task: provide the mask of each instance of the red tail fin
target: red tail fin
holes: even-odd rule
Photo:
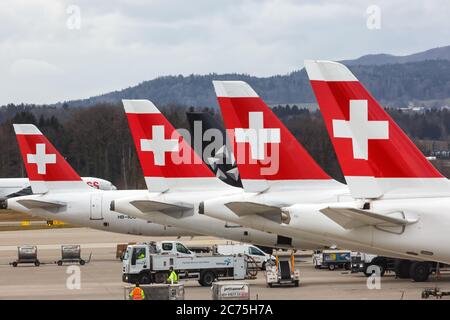
[[[123,100],[125,110],[148,188],[150,191],[161,192],[165,191],[172,187],[178,187],[182,186],[189,187],[201,186],[205,187],[210,186],[226,186],[223,182],[219,181],[192,149],[189,145],[160,112],[153,103],[147,100]]]
[[[378,197],[395,189],[402,192],[408,189],[441,187],[442,183],[446,184],[446,180],[423,155],[414,144],[370,94],[350,71],[347,67],[339,63],[328,61],[306,61],[305,66],[322,113],[331,139],[336,151],[342,169],[353,195],[359,197]]]
[[[29,124],[14,124],[14,128],[19,146],[32,189],[33,193],[44,193],[51,190],[72,189],[83,189],[90,190],[89,186],[83,182],[81,178],[47,139],[39,130],[36,126]]]
[[[252,88],[247,83],[239,81],[213,81],[214,86],[228,132],[233,136],[235,157],[238,164],[240,174],[245,188],[258,190],[263,188],[262,181],[297,180],[327,180],[331,179],[320,167]]]

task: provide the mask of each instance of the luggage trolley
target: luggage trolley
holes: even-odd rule
[[[80,263],[78,264],[83,265],[87,262],[81,258],[81,249],[80,245],[62,245],[61,248],[61,259],[57,261],[58,266],[62,266],[64,262],[65,263]]]
[[[18,259],[10,263],[13,267],[17,267],[19,263],[20,264],[33,264],[36,266],[40,266],[40,262],[37,257],[37,246],[34,246],[29,245],[25,246],[19,246],[18,249]]]

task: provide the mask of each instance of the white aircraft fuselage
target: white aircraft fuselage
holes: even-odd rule
[[[218,196],[218,191],[179,192],[167,193],[150,193],[146,190],[106,191],[97,190],[88,191],[54,192],[48,194],[24,196],[8,199],[7,204],[9,209],[42,217],[46,219],[63,221],[77,225],[105,231],[128,234],[152,236],[185,236],[208,235],[236,241],[252,243],[264,246],[276,246],[279,239],[278,235],[259,231],[237,225],[233,225],[198,213],[198,205],[205,197],[214,195]],[[194,205],[194,209],[169,213],[153,212],[149,214],[144,214],[128,202],[122,201],[127,209],[119,212],[117,207],[122,199],[151,199],[157,201],[175,201],[179,203],[190,203]],[[65,204],[58,208],[28,208],[19,203],[23,200],[35,200],[44,202]],[[321,245],[295,239],[291,244],[296,247],[309,248],[316,248]],[[114,207],[111,211],[111,204],[114,200]],[[241,189],[233,188],[233,192]]]
[[[206,199],[211,199],[227,195],[243,194],[243,189],[232,187],[215,190],[197,189],[195,187],[191,189],[172,191],[165,193],[150,193],[144,194],[144,198],[140,195],[134,195],[130,197],[115,200],[113,206],[115,210],[129,216],[133,216],[141,219],[148,220],[164,225],[169,225],[190,231],[197,234],[207,235],[237,241],[251,243],[264,246],[275,247],[290,247],[306,249],[317,249],[328,245],[328,243],[323,243],[311,242],[307,239],[299,236],[291,240],[291,244],[282,243],[279,236],[280,234],[261,231],[247,227],[218,219],[199,213],[199,206]],[[153,201],[163,203],[172,203],[182,205],[193,208],[180,209],[176,209],[164,212],[153,211],[147,212],[142,212],[131,203],[135,201]]]
[[[136,196],[120,199],[114,201],[114,209],[124,214],[150,220],[165,225],[170,225],[187,229],[195,233],[211,235],[232,240],[255,243],[261,245],[281,247],[292,247],[300,249],[318,249],[338,244],[343,247],[377,254],[403,258],[411,258],[406,254],[384,250],[360,241],[346,240],[336,237],[331,237],[320,228],[324,227],[338,234],[343,228],[321,213],[309,216],[311,220],[305,228],[298,228],[292,223],[303,223],[295,217],[289,224],[278,223],[264,217],[253,214],[239,217],[223,204],[234,201],[251,201],[276,206],[288,206],[296,203],[301,199],[312,202],[346,200],[352,199],[346,194],[346,186],[336,183],[321,186],[320,192],[311,190],[311,186],[304,190],[279,189],[275,192],[264,194],[246,193],[239,189],[235,190],[230,189],[228,196],[224,196],[224,191],[206,190],[173,192],[158,194],[147,193],[144,197]],[[146,200],[164,203],[192,204],[194,208],[183,210],[172,210],[168,212],[142,212],[132,205],[132,201],[146,201]],[[211,217],[198,211],[202,201],[204,206],[200,211],[212,213],[209,209],[209,204],[217,204],[218,210],[214,210],[215,216]],[[278,243],[278,235],[292,238],[291,246]]]
[[[10,195],[20,191],[30,186],[29,180],[26,178],[1,178],[0,181],[0,199],[5,199]]]
[[[56,192],[42,195],[36,195],[24,196],[13,198],[7,200],[7,207],[13,210],[43,217],[52,220],[59,220],[77,225],[105,231],[128,234],[152,236],[192,236],[197,235],[187,230],[177,228],[170,226],[164,226],[147,220],[139,219],[110,210],[110,204],[112,200],[133,195],[143,195],[148,193],[148,190],[105,191],[92,189],[94,190],[90,191]],[[66,204],[58,208],[28,208],[18,203],[22,200],[36,200],[46,202],[54,202]]]
[[[30,187],[30,182],[28,178],[0,178],[0,199],[5,199],[14,194],[29,187]],[[106,190],[115,190],[116,188],[112,183],[106,180],[98,178],[86,177],[82,177],[82,180],[86,182],[90,186],[97,189]]]
[[[359,208],[361,203],[355,201],[347,203],[332,203],[316,205],[298,204],[284,210],[290,214],[291,218],[289,225],[292,230],[297,230],[293,235],[305,232],[313,232],[324,237],[334,240],[337,244],[351,242],[360,245],[368,246],[375,249],[380,249],[395,253],[406,255],[413,260],[435,261],[450,264],[450,248],[448,244],[450,240],[450,198],[423,198],[376,200],[371,202],[369,211],[394,217],[402,217],[412,222],[404,226],[366,226],[347,230],[337,224],[319,211],[326,207],[350,207]]]
[[[304,239],[311,243],[323,244],[328,246],[335,245],[352,250],[405,259],[424,260],[437,260],[436,255],[430,256],[410,254],[417,251],[418,245],[422,241],[410,239],[399,243],[392,239],[408,238],[414,224],[406,226],[403,235],[394,234],[379,230],[375,227],[369,226],[347,230],[323,214],[320,210],[331,205],[350,206],[357,207],[361,204],[349,196],[347,186],[338,184],[322,183],[318,182],[315,188],[310,187],[303,190],[280,190],[264,193],[245,193],[205,201],[203,205],[205,214],[225,221],[229,221],[262,231],[274,233],[293,238]],[[252,214],[239,216],[225,205],[234,202],[248,202],[279,206],[285,203],[283,213],[287,214],[289,221],[278,223],[258,214]],[[377,212],[381,210],[382,206],[387,206],[386,202],[375,205],[370,210]],[[389,207],[385,210],[397,210]],[[378,239],[379,242],[371,241]],[[389,241],[394,242],[389,245]]]

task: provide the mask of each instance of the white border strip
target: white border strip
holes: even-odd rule
[[[310,80],[331,81],[359,81],[348,68],[344,65],[340,63],[331,61],[321,60],[304,60],[304,66]]]
[[[126,113],[143,114],[159,114],[160,112],[158,109],[151,101],[147,100],[131,100],[123,99],[122,102]]]
[[[13,124],[13,125],[16,135],[42,135],[41,131],[34,125],[30,124]]]
[[[243,81],[213,81],[213,84],[217,97],[227,97],[231,98],[248,97],[254,97],[256,98],[260,96],[256,93],[250,85]]]

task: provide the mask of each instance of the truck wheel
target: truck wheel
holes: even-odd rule
[[[205,271],[201,276],[201,282],[200,282],[202,286],[211,286],[215,279],[215,275],[214,273],[210,271]]]
[[[63,263],[60,259],[58,262],[57,260],[57,265],[60,266],[64,265],[63,264]]]
[[[332,271],[335,270],[336,266],[333,264],[329,264],[328,267],[328,269]]]
[[[142,284],[149,284],[151,283],[151,279],[149,275],[145,273],[144,273],[140,275],[139,279],[139,283]]]
[[[416,282],[423,282],[427,281],[430,273],[430,264],[426,262],[420,262],[416,261],[418,262],[413,262],[410,267],[410,277]]]
[[[299,280],[295,280],[294,282],[294,286],[297,287],[299,287]]]
[[[382,278],[385,274],[386,270],[386,266],[385,264],[381,264],[377,266],[380,268],[380,275]]]
[[[79,262],[79,264],[83,266],[84,264],[85,266],[85,262],[82,258]]]
[[[383,257],[376,257],[371,261],[370,265],[375,265],[379,267],[380,269],[380,276],[384,276],[385,273],[387,268],[387,262],[385,258]]]
[[[34,265],[37,267],[41,266],[40,265],[40,261],[36,260],[38,261],[35,261]]]
[[[15,260],[12,264],[13,267],[17,267],[18,265],[18,264]]]
[[[407,260],[397,260],[395,263],[395,273],[398,278],[402,279],[406,279],[410,278],[410,275],[411,261]]]
[[[163,272],[158,272],[160,273],[156,273],[154,276],[155,283],[165,283],[168,277],[168,275],[167,274]]]
[[[266,269],[266,262],[263,262],[261,268],[262,271],[265,271]]]
[[[372,263],[367,265],[364,271],[364,273],[366,277],[370,277],[376,271],[369,272],[368,269],[375,266],[379,268],[380,272],[380,276],[384,276],[386,269],[385,265],[383,264],[376,264]]]

